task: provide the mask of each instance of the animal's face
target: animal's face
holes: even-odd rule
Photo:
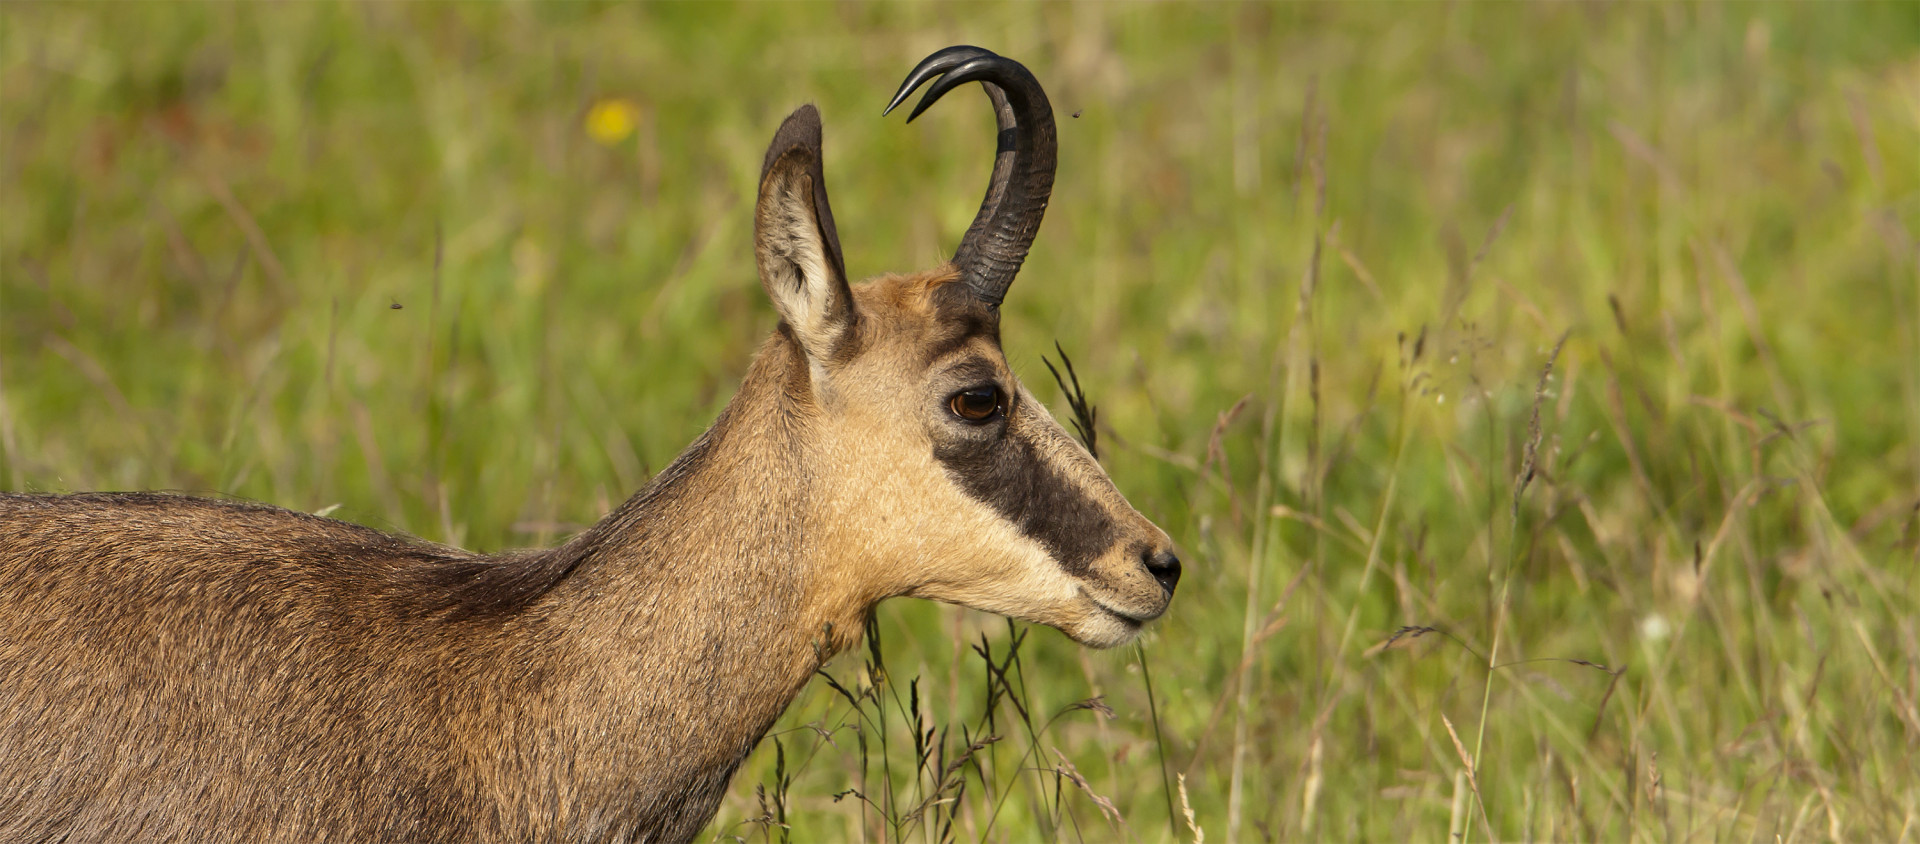
[[[870,598],[904,594],[944,601],[1054,626],[1084,644],[1107,648],[1130,641],[1144,623],[1164,613],[1180,570],[1167,535],[1128,504],[1096,462],[1018,382],[1000,349],[991,312],[964,302],[943,307],[941,292],[953,292],[950,274],[884,278],[855,291],[855,334],[842,347],[842,359],[809,369],[813,459],[834,522],[821,527],[849,557],[870,562],[847,573]]]
[[[1044,92],[1024,67],[976,47],[936,52],[910,74],[894,102],[938,76],[920,109],[963,82],[982,81],[1000,122],[1001,147],[983,208],[950,262],[926,274],[882,277],[855,290],[848,283],[821,165],[819,117],[808,105],[785,121],[767,152],[756,210],[756,256],[763,285],[783,319],[781,334],[762,354],[785,355],[785,423],[806,427],[809,499],[819,505],[805,528],[816,551],[846,560],[829,566],[829,586],[860,606],[893,595],[920,596],[1048,624],[1093,647],[1121,645],[1166,609],[1181,568],[1166,534],[1132,508],[1102,470],[1015,378],[1000,347],[998,307],[1038,228],[1054,178],[1054,125]]]

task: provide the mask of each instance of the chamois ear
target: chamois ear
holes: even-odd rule
[[[756,256],[762,283],[781,316],[815,367],[830,357],[831,351],[855,320],[854,306],[824,182],[820,150],[821,127],[817,110],[807,104],[786,119],[769,147],[760,182],[755,219]]]

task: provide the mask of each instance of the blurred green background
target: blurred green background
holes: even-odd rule
[[[826,122],[826,170],[852,275],[920,269],[942,261],[975,211],[992,156],[992,116],[977,95],[960,96],[908,126],[879,112],[908,68],[937,47],[971,42],[1024,61],[1048,87],[1061,126],[1060,175],[1044,228],[1006,307],[1007,354],[1037,394],[1066,411],[1040,360],[1058,340],[1099,408],[1104,461],[1123,492],[1176,538],[1189,565],[1176,603],[1138,651],[1088,652],[1041,628],[1020,645],[1017,706],[989,700],[978,644],[1003,659],[1014,635],[999,618],[901,600],[880,610],[886,671],[853,654],[828,668],[862,706],[815,682],[741,774],[707,836],[724,840],[1488,840],[1911,840],[1920,835],[1920,189],[1920,3],[1867,4],[478,4],[6,4],[0,30],[0,485],[18,490],[167,489],[250,498],[485,550],[555,543],[632,493],[712,421],[775,319],[752,269],[750,208],[764,144],[792,107],[817,102]],[[959,768],[964,788],[941,791],[910,737],[935,726],[947,761],[964,749],[961,729],[1005,735]]]

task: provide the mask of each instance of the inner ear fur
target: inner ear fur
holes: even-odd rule
[[[810,359],[822,363],[854,321],[853,301],[826,191],[820,151],[820,124],[817,111],[809,104],[791,114],[776,134],[764,161],[755,216],[756,255],[763,287]]]

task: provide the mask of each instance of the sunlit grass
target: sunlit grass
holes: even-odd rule
[[[1028,630],[1004,678],[990,672],[1017,640],[1000,619],[903,601],[879,613],[883,658],[846,656],[798,702],[741,776],[710,835],[792,840],[1193,840],[1178,783],[1208,839],[1912,839],[1920,822],[1920,196],[1920,8],[1912,4],[1346,5],[8,5],[0,39],[0,482],[13,490],[172,489],[243,496],[485,549],[550,543],[596,518],[665,464],[717,414],[774,318],[756,285],[749,241],[753,178],[778,120],[803,101],[821,106],[834,207],[853,274],[928,267],[943,258],[976,209],[993,145],[987,109],[936,108],[909,127],[878,112],[904,71],[933,48],[971,41],[1023,60],[1045,81],[1061,120],[1061,174],[1044,229],[1006,308],[1008,354],[1040,396],[1058,397],[1041,359],[1061,343],[1098,408],[1103,460],[1134,504],[1173,533],[1189,563],[1178,600],[1139,652],[1086,653],[1047,629]]]

